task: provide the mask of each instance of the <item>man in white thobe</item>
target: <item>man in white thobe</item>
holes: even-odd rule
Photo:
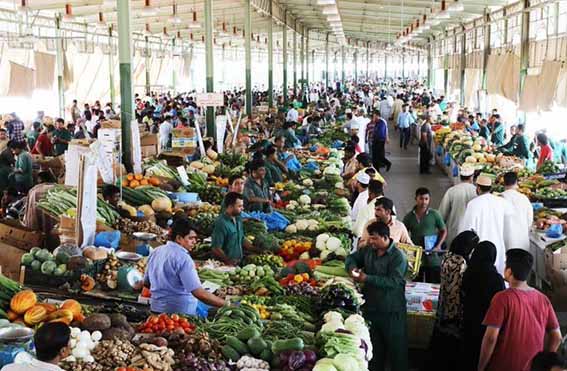
[[[392,112],[392,105],[388,99],[388,96],[384,96],[384,97],[380,102],[380,108],[379,108],[381,116],[387,121],[391,118]]]
[[[364,116],[364,109],[360,107],[357,111],[357,115],[355,118],[358,124],[358,130],[359,144],[363,151],[367,151],[366,144],[366,140],[365,135],[367,126],[370,121],[370,119]]]
[[[398,116],[402,111],[404,103],[404,101],[402,100],[400,95],[398,95],[394,102],[393,107],[393,122],[397,124]]]
[[[509,224],[506,230],[511,232],[506,234],[506,245],[508,249],[513,248],[519,248],[529,251],[530,247],[529,229],[533,222],[533,208],[527,196],[517,191],[517,174],[514,172],[509,172],[504,175],[504,182],[505,190],[502,194],[502,197],[509,201],[513,208],[514,212],[511,218],[508,219]]]
[[[359,193],[353,205],[351,212],[351,220],[354,222],[357,218],[360,211],[368,204],[368,200],[369,196],[368,187],[370,180],[370,176],[363,172],[357,175],[356,180],[356,188]]]
[[[495,265],[499,273],[503,275],[505,267],[506,239],[506,230],[508,223],[507,219],[511,217],[514,211],[508,200],[491,194],[492,186],[492,179],[485,175],[480,175],[477,180],[477,196],[468,203],[465,213],[460,225],[459,232],[470,230],[474,230],[482,241],[486,240],[491,242],[496,246],[497,254]]]
[[[448,234],[446,240],[447,245],[450,246],[453,239],[457,236],[459,229],[459,225],[465,213],[467,205],[473,198],[477,196],[476,192],[476,188],[473,182],[474,168],[470,166],[464,166],[460,168],[460,183],[448,189],[445,194],[441,202],[438,210],[446,223]]]

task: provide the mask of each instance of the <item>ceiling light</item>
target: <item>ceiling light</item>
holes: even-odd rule
[[[98,15],[98,21],[97,21],[95,26],[97,30],[105,30],[107,27],[107,25],[104,19],[104,14],[101,12],[99,12]]]
[[[319,6],[330,5],[335,5],[335,0],[317,0],[317,3],[315,3]]]
[[[17,9],[18,13],[25,14],[29,8],[27,2],[27,0],[21,0],[20,5],[17,6]]]
[[[74,17],[72,13],[72,8],[71,4],[65,4],[65,13],[63,16],[63,20],[68,21],[70,21],[74,19]]]
[[[197,22],[197,15],[196,11],[193,11],[193,18],[191,22],[189,22],[188,27],[192,29],[196,29],[201,27],[200,23]]]
[[[156,9],[151,6],[151,4],[150,0],[145,0],[144,6],[141,11],[142,16],[143,16],[147,17],[156,15],[157,12]]]
[[[322,14],[327,15],[337,15],[339,14],[336,5],[332,5],[328,6],[324,6],[322,9]]]
[[[152,36],[152,33],[150,29],[150,25],[148,24],[146,24],[145,27],[143,34],[145,37],[149,37]]]
[[[168,18],[169,23],[176,24],[180,24],[182,23],[182,19],[177,15],[177,5],[174,3],[172,7],[172,15]]]

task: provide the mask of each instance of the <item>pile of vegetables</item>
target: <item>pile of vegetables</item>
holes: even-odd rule
[[[350,251],[350,245],[349,247],[350,240],[343,237],[344,240],[330,235],[326,233],[324,233],[317,236],[316,241],[315,247],[320,251],[320,259],[325,260],[332,254],[341,257],[346,257]]]
[[[304,241],[293,239],[285,241],[282,245],[280,250],[279,255],[286,261],[290,261],[298,259],[309,259],[309,252],[313,247],[313,243],[310,241]]]
[[[350,287],[346,284],[341,282],[339,283],[332,282],[321,289],[321,306],[325,309],[335,309],[339,308],[345,311],[353,312],[357,312],[362,303],[362,299],[354,287]]]
[[[159,316],[153,315],[148,318],[145,323],[140,326],[138,330],[143,333],[149,333],[162,334],[168,332],[182,331],[187,334],[192,333],[195,329],[195,325],[189,322],[187,319],[176,314],[173,314],[170,316],[166,314],[160,314]]]
[[[241,268],[239,267],[229,273],[231,281],[237,284],[245,284],[250,283],[265,276],[274,276],[274,272],[269,265],[260,266],[253,264],[249,264]]]
[[[311,219],[298,219],[295,223],[291,224],[286,227],[285,232],[289,234],[294,234],[307,231],[316,232],[320,230],[320,224],[317,220]]]
[[[69,255],[64,252],[59,252],[56,257],[46,249],[41,249],[38,247],[33,247],[30,252],[22,255],[21,260],[21,264],[32,269],[33,271],[40,272],[43,274],[53,276],[69,276],[73,273],[67,271],[67,263],[69,260]]]

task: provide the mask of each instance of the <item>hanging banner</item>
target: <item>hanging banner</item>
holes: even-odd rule
[[[224,145],[224,139],[227,127],[227,122],[228,120],[226,115],[218,115],[220,116],[216,116],[215,124],[216,128],[216,136],[217,150],[218,154],[223,153]]]
[[[196,102],[198,106],[203,107],[211,107],[224,106],[224,97],[223,93],[199,93],[196,97]]]
[[[97,196],[97,172],[96,157],[92,156],[83,155],[84,159],[83,164],[82,178],[79,183],[78,194],[82,196],[81,208],[80,212],[82,231],[83,229],[81,247],[92,246],[94,243],[96,231]]]

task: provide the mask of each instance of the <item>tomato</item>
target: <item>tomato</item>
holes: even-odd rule
[[[189,321],[185,318],[180,318],[178,322],[178,324],[184,326],[182,325],[189,324]]]
[[[179,315],[175,314],[174,313],[171,317],[172,320],[175,321],[179,321],[180,318]]]
[[[156,316],[153,315],[148,318],[147,323],[155,324],[156,323],[159,321],[159,318]]]
[[[172,323],[172,325],[168,325],[167,328],[168,331],[172,332],[176,329],[176,325],[175,327]]]
[[[164,321],[168,319],[169,319],[168,315],[164,313],[163,313],[159,315],[159,319],[161,320],[165,320]]]

